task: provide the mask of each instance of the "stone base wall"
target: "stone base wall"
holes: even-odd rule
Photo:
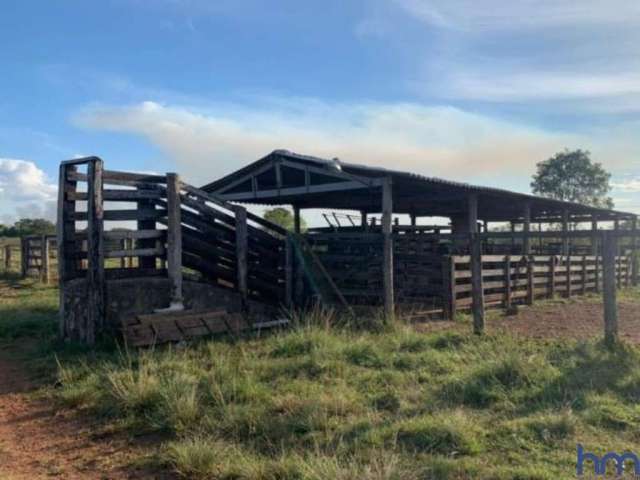
[[[167,278],[143,277],[128,279],[112,280],[106,281],[105,302],[105,330],[116,334],[120,329],[123,320],[139,314],[147,314],[169,306],[170,290],[170,282]],[[206,283],[185,280],[183,284],[183,293],[185,309],[193,310],[224,309],[231,313],[241,311],[241,297],[235,292]],[[62,295],[63,306],[61,334],[65,339],[82,341],[81,333],[87,321],[86,305],[87,299],[87,284],[85,279],[75,279],[65,283]],[[254,319],[271,320],[276,314],[278,309],[254,302],[249,303],[249,312]]]

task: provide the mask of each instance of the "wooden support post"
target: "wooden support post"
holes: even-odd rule
[[[479,335],[484,332],[484,296],[482,262],[482,245],[480,237],[476,234],[471,233],[470,236],[471,266],[472,300],[473,324],[473,329],[474,333]]]
[[[382,223],[383,245],[383,276],[384,298],[384,311],[386,320],[392,320],[394,316],[394,272],[393,251],[392,228],[393,199],[392,184],[391,177],[386,177],[382,185]]]
[[[531,225],[531,207],[530,203],[526,203],[523,214],[523,255],[530,255],[531,253],[530,237]]]
[[[367,214],[364,210],[360,212],[361,218],[361,226],[365,231],[367,228]]]
[[[598,222],[597,215],[593,213],[592,218],[592,224],[591,229],[593,234],[591,238],[591,254],[598,256]]]
[[[596,293],[600,293],[601,289],[601,277],[600,273],[601,267],[601,256],[597,255],[596,254],[595,261],[595,291]]]
[[[603,237],[603,273],[604,281],[603,290],[604,312],[604,330],[605,342],[611,346],[617,342],[618,332],[618,318],[616,292],[616,264],[617,238],[609,232],[604,232]]]
[[[295,205],[293,206],[294,218],[294,231],[297,235],[301,233],[301,216],[300,207],[299,207]]]
[[[11,268],[11,253],[12,255],[11,246],[9,245],[5,245],[4,250],[4,260],[5,272],[10,272]]]
[[[175,173],[167,173],[167,219],[168,223],[167,228],[167,250],[166,254],[167,262],[167,271],[170,282],[170,304],[169,308],[173,310],[184,310],[183,299],[182,251],[182,231],[180,185],[180,181],[179,176]]]
[[[549,265],[549,276],[550,274],[549,283],[549,298],[554,298],[556,294],[556,266],[557,258],[555,255],[551,255]]]
[[[67,178],[67,174],[76,173],[77,167],[73,165],[61,164],[59,170],[59,179],[57,213],[56,236],[59,294],[59,336],[63,339],[67,339],[70,333],[67,328],[66,322],[64,294],[65,290],[65,283],[75,277],[77,273],[77,261],[74,257],[76,252],[75,231],[75,223],[72,219],[76,209],[74,200],[70,200],[69,196],[75,194],[77,189],[77,182]]]
[[[237,206],[235,210],[236,248],[237,272],[237,288],[240,294],[242,303],[243,310],[246,311],[248,307],[248,236],[247,213],[244,207]]]
[[[21,277],[24,278],[27,276],[28,270],[28,262],[29,256],[28,258],[29,238],[27,237],[21,237]]]
[[[445,319],[451,320],[455,320],[457,312],[456,297],[456,286],[455,267],[454,256],[445,256],[443,259],[443,263],[442,267],[443,271],[443,277],[444,307]]]
[[[103,160],[95,159],[89,162],[88,167],[87,239],[88,243],[87,264],[87,291],[88,295],[87,316],[87,321],[84,332],[80,332],[80,338],[85,340],[88,345],[94,345],[97,334],[101,332],[104,324],[105,308],[105,285],[103,235],[104,226],[103,191]]]
[[[533,305],[534,301],[535,287],[534,280],[535,282],[534,269],[534,259],[530,255],[527,259],[527,294],[526,301],[528,305]]]
[[[468,197],[468,206],[467,210],[468,226],[468,232],[473,233],[478,233],[478,198],[477,194],[470,194]]]
[[[562,243],[562,255],[566,256],[570,256],[570,246],[568,234],[569,230],[569,211],[565,208],[562,212],[562,230],[563,234]]]
[[[415,214],[411,214],[410,216],[411,226],[416,226],[417,224],[417,218]]]
[[[290,309],[294,308],[293,297],[294,275],[293,247],[291,235],[289,233],[285,240],[285,305]]]
[[[582,264],[581,279],[581,293],[582,295],[586,294],[587,288],[587,257],[583,255],[581,266]]]
[[[638,239],[640,232],[638,229],[638,218],[637,216],[632,219],[632,241],[631,245],[632,249],[632,286],[638,286],[639,282],[639,276],[640,264],[639,266],[640,257],[638,249]]]
[[[616,254],[616,285],[619,290],[622,286],[622,257],[619,253],[621,252],[617,251]],[[618,246],[615,247],[618,248]]]
[[[124,251],[128,250],[127,249],[127,238],[123,238],[120,242],[120,248]],[[120,260],[120,268],[124,269],[125,268],[126,268],[127,257],[121,257]]]
[[[41,241],[41,277],[41,281],[46,284],[50,284],[50,251],[49,238],[45,235],[43,235]]]
[[[510,221],[510,230],[512,234],[511,239],[511,252],[512,254],[516,253],[515,250],[515,236],[513,235],[515,232],[515,223],[512,221]]]
[[[511,256],[508,255],[505,257],[504,270],[505,296],[504,305],[507,310],[511,309],[512,305],[512,293],[511,270]]]
[[[569,298],[571,297],[572,293],[571,289],[572,285],[572,257],[570,256],[566,256],[566,266],[565,264],[566,272],[566,297]]]

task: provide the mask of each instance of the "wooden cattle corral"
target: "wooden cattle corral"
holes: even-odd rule
[[[338,159],[326,160],[279,149],[257,161],[201,188],[226,201],[265,205],[289,205],[293,209],[295,226],[294,245],[309,244],[314,254],[294,255],[295,281],[293,303],[298,306],[321,298],[323,302],[339,305],[345,300],[351,306],[383,306],[388,317],[395,312],[413,312],[418,318],[444,313],[451,319],[453,311],[471,306],[470,258],[474,246],[488,287],[482,287],[487,305],[506,305],[554,293],[572,295],[595,290],[600,283],[591,276],[602,274],[602,269],[594,266],[602,256],[602,227],[615,231],[619,239],[617,252],[626,281],[637,284],[636,258],[639,234],[636,215],[492,188],[482,187],[392,170],[343,162]],[[348,211],[323,215],[329,226],[300,231],[300,214],[305,209],[329,209]],[[445,223],[423,225],[421,218],[443,218]],[[509,278],[505,280],[503,269],[507,260],[511,265]],[[566,288],[568,267],[573,272]],[[522,269],[530,266],[532,279]],[[552,268],[558,270],[553,275],[543,270]]]
[[[232,332],[280,321],[278,309],[302,309],[319,303],[357,313],[363,309],[382,308],[388,318],[398,313],[416,318],[454,318],[457,311],[468,309],[483,313],[485,305],[506,307],[556,295],[572,296],[605,289],[606,269],[602,260],[604,227],[616,237],[614,276],[619,287],[638,283],[638,232],[636,215],[495,189],[452,182],[408,173],[315,158],[280,150],[199,189],[182,181],[177,174],[153,175],[106,170],[97,156],[61,163],[60,172],[58,238],[62,336],[92,343],[100,332],[114,328],[112,318],[119,318],[117,326],[137,344],[210,334],[222,330]],[[163,295],[133,306],[115,290],[118,279],[155,279],[161,282],[153,287]],[[291,205],[294,212],[294,232],[290,232],[249,212],[241,204]],[[360,212],[328,216],[330,226],[301,232],[301,210],[321,208]],[[439,217],[447,222],[422,224],[422,217]],[[482,330],[482,319],[478,313],[477,330]],[[208,298],[202,305],[194,295]],[[80,314],[79,304],[85,306],[86,314]]]

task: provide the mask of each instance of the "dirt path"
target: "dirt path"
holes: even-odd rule
[[[538,304],[531,308],[524,306],[514,315],[504,315],[493,309],[485,322],[487,332],[505,331],[517,336],[522,336],[543,339],[569,338],[583,340],[603,338],[603,306],[601,301],[592,301],[558,302],[549,302],[545,304]],[[628,343],[640,345],[640,304],[636,301],[620,300],[618,304],[618,322],[620,339]],[[452,330],[464,332],[469,332],[469,326],[451,322],[432,322],[423,324],[416,327],[421,331],[435,331]]]
[[[134,478],[139,479],[168,478],[130,466],[132,459],[141,453],[139,447],[134,447],[123,435],[106,435],[98,424],[71,411],[58,409],[48,401],[33,398],[34,385],[19,361],[14,360],[15,350],[0,352],[0,480],[33,480],[57,478],[68,480],[83,479],[117,480]]]

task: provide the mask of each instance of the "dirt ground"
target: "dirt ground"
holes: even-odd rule
[[[111,435],[89,418],[68,410],[57,409],[51,402],[35,396],[36,385],[31,381],[23,366],[14,359],[16,351],[15,347],[9,351],[0,351],[0,480],[33,480],[57,478],[73,480],[80,479],[95,479],[106,480],[171,478],[131,464],[141,453],[141,446],[122,435]]]
[[[490,310],[487,315],[486,324],[486,331],[491,332],[503,329],[515,335],[541,339],[549,339],[568,338],[582,340],[602,338],[604,329],[603,321],[603,306],[601,302],[593,299],[585,300],[577,300],[568,301],[548,302],[531,307],[520,306],[517,313],[513,315],[507,315],[497,310]],[[640,345],[640,303],[632,301],[619,300],[618,305],[618,316],[619,338],[625,342]],[[453,329],[468,330],[468,326],[450,322],[433,322],[417,327],[422,331],[431,331]]]

